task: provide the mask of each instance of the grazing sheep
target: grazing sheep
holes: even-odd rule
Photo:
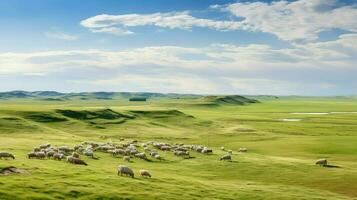
[[[87,163],[86,163],[82,160],[78,158],[72,156],[68,156],[67,158],[67,162],[71,163],[72,164],[83,165],[87,165]]]
[[[158,154],[157,153],[154,157],[156,158],[154,159],[161,160],[162,160],[161,156]]]
[[[64,158],[64,154],[60,153],[56,153],[53,155],[53,159],[55,160],[59,160],[60,161]]]
[[[327,166],[328,162],[327,163],[327,159],[320,159],[316,161],[315,164],[318,165],[323,166]]]
[[[225,147],[223,145],[221,148],[222,151],[225,151]]]
[[[52,145],[50,144],[43,144],[38,147],[41,149],[45,149],[50,147]]]
[[[150,156],[154,157],[159,154],[157,153],[159,152],[154,151],[152,151],[151,153],[150,151]]]
[[[122,165],[118,166],[118,175],[121,175],[122,177],[123,174],[127,176],[129,176],[133,178],[134,178],[134,174],[133,170],[126,166]]]
[[[5,158],[5,159],[10,158],[15,159],[15,156],[13,154],[6,152],[0,152],[0,159]]]
[[[239,148],[239,152],[247,152],[247,148]]]
[[[206,147],[204,147],[201,152],[202,153],[206,154],[210,154],[213,153],[213,150]]]
[[[36,158],[39,159],[45,159],[46,158],[46,154],[43,152],[36,152]]]
[[[130,162],[130,156],[124,156],[123,159],[125,161]]]
[[[174,155],[181,156],[189,156],[189,152],[187,151],[176,151],[175,150]]]
[[[104,152],[108,152],[108,150],[114,150],[115,148],[115,147],[107,145],[101,145],[103,146],[99,146],[94,150],[98,151],[96,150]]]
[[[87,150],[86,149],[83,153],[83,155],[93,158],[94,158],[94,154],[93,151]]]
[[[151,175],[149,171],[147,170],[142,169],[140,170],[139,171],[140,175],[143,177],[147,177],[151,178]]]
[[[147,158],[145,153],[139,153],[135,154],[135,157],[139,157],[138,158],[146,160]]]
[[[28,159],[35,158],[37,158],[36,153],[37,152],[31,152],[27,154]]]
[[[112,152],[113,156],[121,155],[125,155],[125,151],[122,149],[116,149]]]
[[[130,155],[134,155],[138,153],[139,152],[135,149],[131,150],[130,151]]]
[[[38,147],[35,147],[34,150],[34,152],[38,152],[42,150]]]
[[[165,146],[161,146],[160,149],[163,151],[170,151],[171,149],[171,147],[166,145]]]
[[[47,152],[46,155],[48,158],[54,157],[53,156],[56,152],[52,150],[51,150]]]
[[[65,146],[62,146],[58,148],[58,150],[63,152],[68,153],[72,151],[69,147]]]
[[[229,154],[225,154],[227,155],[223,155],[220,159],[221,160],[227,160],[231,161],[231,155]]]
[[[228,150],[228,153],[231,154],[232,154],[233,151],[232,150]]]

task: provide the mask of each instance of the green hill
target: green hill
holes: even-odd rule
[[[258,103],[260,101],[253,99],[252,99],[237,95],[227,95],[225,96],[206,96],[202,98],[205,101],[214,103],[219,104],[240,105],[242,105],[254,103]]]

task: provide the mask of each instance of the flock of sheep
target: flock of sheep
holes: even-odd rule
[[[101,143],[91,142],[87,141],[80,144],[76,144],[73,148],[66,146],[55,147],[50,144],[44,144],[40,145],[27,154],[28,159],[51,159],[60,161],[64,159],[69,163],[80,165],[88,165],[85,161],[80,158],[80,156],[84,156],[92,158],[96,158],[94,152],[102,152],[110,154],[114,157],[122,156],[123,160],[129,162],[132,158],[136,158],[148,161],[150,161],[149,156],[153,159],[161,161],[165,159],[160,154],[160,152],[171,152],[176,156],[186,158],[191,158],[190,151],[194,151],[203,154],[213,154],[213,150],[211,148],[199,145],[172,144],[152,141],[139,144],[137,140],[126,142],[125,143],[123,138],[120,143],[111,143],[113,142]],[[134,171],[127,166],[121,165],[118,168],[118,175],[126,175],[134,178]],[[232,161],[232,151],[228,149],[227,154],[220,157],[220,160]],[[16,159],[13,154],[6,152],[0,152],[0,159],[5,158],[5,159],[9,158]],[[139,170],[139,174],[144,177],[151,177],[150,171],[143,169]],[[247,148],[242,148],[238,151],[247,152]],[[220,148],[225,151],[224,147]]]
[[[50,144],[44,144],[34,148],[33,151],[27,154],[28,159],[52,159],[60,161],[65,158],[68,163],[80,165],[88,165],[85,161],[80,158],[80,155],[92,158],[96,158],[94,152],[98,151],[110,154],[114,157],[122,156],[123,160],[129,162],[133,157],[145,160],[150,161],[147,155],[160,161],[165,159],[159,153],[164,151],[171,152],[176,156],[187,158],[191,158],[190,151],[194,151],[203,154],[213,154],[213,150],[211,148],[200,145],[172,144],[152,141],[144,143],[138,144],[138,141],[134,140],[129,142],[124,142],[122,138],[120,143],[114,143],[110,142],[106,143],[99,143],[86,141],[80,144],[76,144],[73,148],[66,146],[55,147]],[[118,168],[118,175],[126,175],[134,178],[134,173],[132,169],[121,164]],[[222,161],[232,161],[232,150],[226,150],[223,146],[220,150],[227,152],[218,159]],[[8,152],[0,152],[0,159],[6,159],[10,158],[15,159],[14,155]],[[141,169],[138,173],[143,177],[151,177],[149,170]],[[327,159],[318,159],[315,164],[322,166],[327,166]],[[238,152],[247,152],[247,148],[239,148]],[[138,151],[141,147],[142,152]]]

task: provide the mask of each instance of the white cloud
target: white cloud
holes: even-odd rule
[[[45,32],[45,36],[50,38],[64,40],[71,41],[76,40],[79,38],[76,36],[70,35],[70,34],[57,31],[53,32]]]
[[[334,41],[311,43],[297,45],[290,48],[278,49],[274,49],[267,45],[253,44],[245,46],[240,46],[224,44],[216,44],[203,48],[192,48],[173,46],[162,46],[131,49],[120,51],[84,50],[60,51],[50,51],[26,53],[0,53],[0,74],[29,73],[50,73],[54,71],[76,69],[86,69],[95,68],[116,69],[129,66],[135,67],[144,66],[160,66],[169,69],[198,70],[211,69],[234,70],[249,70],[251,71],[265,69],[355,69],[357,61],[357,34],[344,34]]]
[[[333,41],[299,44],[289,48],[275,49],[267,45],[255,44],[240,46],[225,44],[215,44],[202,48],[192,48],[173,46],[158,46],[130,49],[119,51],[87,50],[57,51],[49,51],[26,53],[0,53],[0,75],[16,76],[20,75],[31,76],[39,75],[46,76],[55,76],[59,74],[74,75],[79,78],[73,83],[91,86],[118,88],[130,90],[155,91],[214,93],[227,90],[232,91],[232,87],[239,93],[253,94],[258,92],[263,93],[286,94],[290,91],[301,94],[305,88],[312,88],[322,91],[333,88],[335,84],[326,80],[319,80],[325,74],[338,80],[337,72],[343,77],[348,77],[357,71],[357,34],[346,34]],[[296,78],[297,74],[302,77],[290,81],[288,77]],[[276,78],[270,73],[277,73]]]
[[[228,11],[237,17],[241,17],[245,18],[241,21],[249,26],[253,30],[261,31],[274,34],[281,39],[290,41],[303,40],[315,40],[318,38],[318,34],[323,31],[328,31],[335,28],[353,32],[357,32],[357,9],[356,5],[340,6],[336,0],[298,0],[296,1],[275,1],[271,3],[259,2],[234,3],[226,6],[214,6],[214,8],[219,8]]]
[[[115,27],[102,27],[104,28],[91,29],[92,32],[97,33],[108,33],[119,36],[129,35],[134,34],[134,32],[127,30]]]
[[[191,15],[188,11],[180,12],[157,13],[149,14],[136,14],[110,15],[104,14],[91,17],[81,21],[81,25],[89,29],[94,32],[101,32],[112,33],[118,35],[126,35],[134,33],[127,28],[138,26],[143,26],[150,25],[162,28],[191,30],[194,27],[203,27],[221,31],[239,30],[256,31],[260,31],[273,34],[283,40],[292,41],[312,41],[317,39],[320,32],[336,29],[340,29],[352,32],[357,32],[357,9],[356,5],[349,5],[341,6],[336,0],[308,0],[284,1],[273,1],[272,3],[260,2],[249,2],[241,3],[241,2],[225,5],[211,5],[210,9],[226,11],[233,15],[242,18],[234,20],[217,20],[198,18]]]
[[[130,33],[131,35],[132,31],[126,30],[129,27],[142,26],[149,25],[156,26],[161,28],[178,29],[190,30],[194,27],[204,27],[218,30],[222,31],[243,29],[247,29],[244,23],[236,21],[220,21],[208,19],[197,18],[192,16],[186,11],[184,12],[155,13],[153,14],[136,14],[114,15],[108,15],[104,14],[91,17],[82,21],[81,20],[81,25],[89,29],[93,32],[101,32],[114,33],[119,30],[121,32]],[[115,30],[114,32],[107,30]]]

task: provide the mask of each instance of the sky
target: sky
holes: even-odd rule
[[[23,90],[33,91],[44,90],[52,90],[64,92],[102,91],[149,92],[174,93],[265,95],[307,95],[312,96],[357,95],[357,0],[297,0],[293,1],[233,0],[104,0],[69,0],[0,0],[0,91]]]

